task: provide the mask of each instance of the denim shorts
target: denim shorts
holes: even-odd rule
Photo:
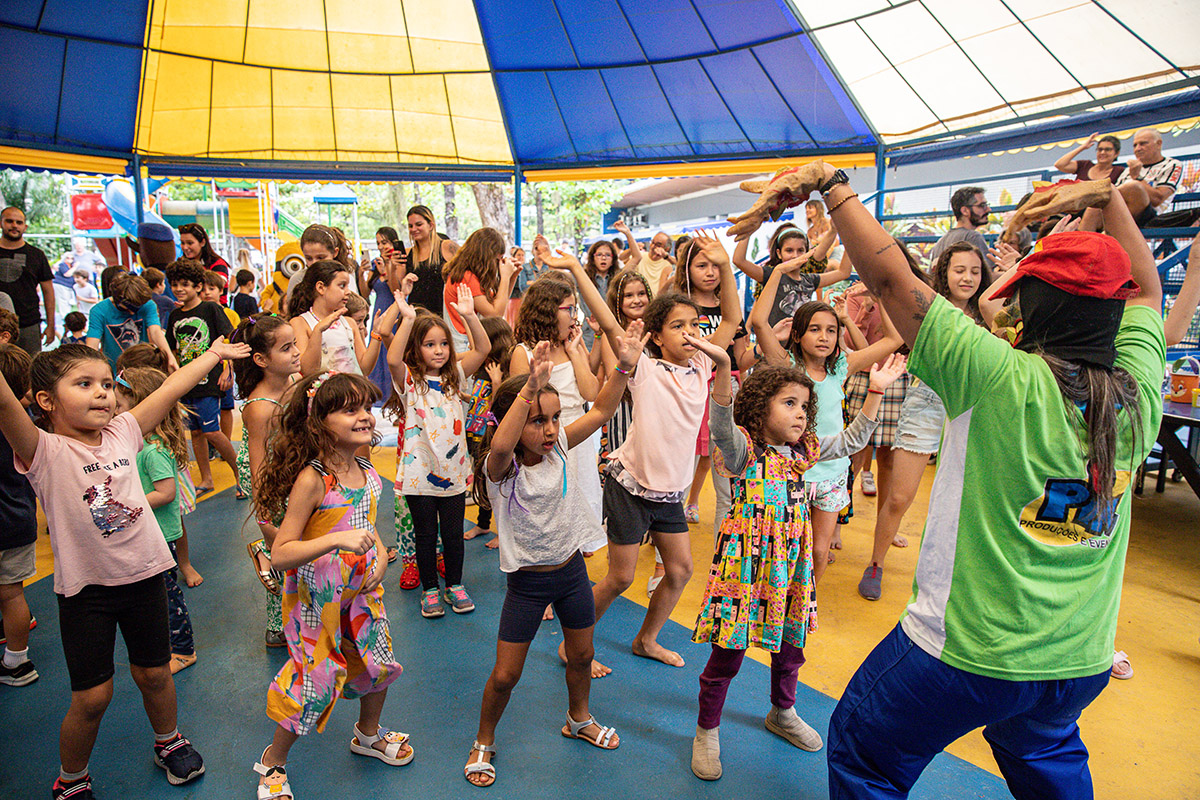
[[[943,427],[946,415],[943,403],[936,393],[925,383],[915,381],[909,387],[900,411],[894,447],[918,454],[932,454],[938,451]]]

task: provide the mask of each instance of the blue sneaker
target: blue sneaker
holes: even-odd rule
[[[445,602],[448,603],[456,614],[462,614],[469,613],[475,610],[475,605],[462,584],[455,585],[446,587],[444,598]]]
[[[202,775],[205,770],[202,758],[186,737],[179,735],[167,742],[154,744],[154,762],[166,771],[168,780],[173,785],[182,785]]]
[[[426,618],[436,618],[444,616],[445,609],[440,600],[437,588],[423,591],[421,602],[421,615]]]

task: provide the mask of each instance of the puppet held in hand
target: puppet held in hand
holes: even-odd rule
[[[1107,179],[1092,181],[1075,181],[1065,180],[1048,186],[1036,188],[1033,195],[1013,214],[1001,236],[1002,241],[1015,245],[1020,231],[1034,221],[1061,214],[1079,213],[1091,207],[1103,208],[1110,201],[1112,182]]]
[[[731,227],[726,232],[740,242],[750,236],[766,219],[777,220],[787,208],[802,204],[825,180],[825,165],[823,161],[817,160],[801,166],[785,168],[776,173],[769,181],[748,181],[741,183],[740,188],[744,191],[761,194],[758,199],[744,214],[728,217]]]

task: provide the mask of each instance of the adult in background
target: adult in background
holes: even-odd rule
[[[1119,191],[1101,188],[1059,212],[1091,205],[1080,226],[1095,230],[1102,221],[1106,235],[1075,230],[1046,236],[994,293],[999,298],[1018,294],[1024,328],[1016,349],[991,334],[913,276],[897,245],[857,200],[843,173],[826,165],[821,188],[859,273],[881,302],[912,351],[908,369],[941,396],[948,415],[910,602],[898,626],[869,655],[851,679],[830,721],[828,754],[830,798],[904,798],[930,760],[954,740],[980,726],[1015,798],[1091,798],[1093,789],[1077,718],[1108,684],[1130,526],[1132,472],[1150,451],[1159,428],[1165,353],[1159,280],[1152,257]]]
[[[56,328],[62,329],[65,317],[76,306],[75,287],[76,283],[75,279],[74,254],[73,250],[63,253],[59,262],[52,268],[52,281],[55,298],[55,318]],[[83,271],[90,276],[89,272],[84,267]]]
[[[676,261],[672,253],[672,238],[667,234],[661,231],[654,234],[650,241],[649,248],[638,260],[638,251],[633,250],[637,246],[636,241],[629,237],[631,243],[630,250],[635,252],[629,262],[635,270],[647,278],[656,293],[661,293],[668,283],[673,272]]]
[[[584,272],[596,287],[602,296],[606,296],[610,277],[616,274],[619,268],[618,253],[610,241],[606,239],[601,239],[589,246],[584,264]],[[582,328],[585,345],[591,353],[595,340],[595,333],[589,320]],[[594,315],[592,311],[581,298],[581,308],[585,321]],[[618,222],[617,225],[624,227],[624,223]]]
[[[994,264],[988,256],[989,248],[985,238],[979,229],[987,226],[990,210],[990,206],[986,199],[984,189],[976,185],[958,188],[951,197],[951,209],[956,224],[935,243],[930,255],[931,262],[936,261],[946,247],[957,242],[964,241],[976,247],[985,256],[989,269],[994,269]]]
[[[371,291],[375,293],[374,309],[368,329],[372,331],[379,316],[395,303],[395,294],[405,273],[406,250],[395,227],[384,226],[377,229],[375,240],[380,256],[369,261],[364,257],[364,267],[360,273],[359,281],[363,297],[369,298]],[[382,398],[386,400],[392,393],[392,384],[386,357],[378,359],[368,377],[382,391]]]
[[[220,297],[220,304],[227,304],[227,293],[231,269],[229,264],[220,256],[216,252],[212,246],[205,228],[197,223],[187,223],[178,228],[180,236],[180,245],[184,258],[198,261],[208,270],[219,273],[223,276],[223,286]]]
[[[442,272],[445,263],[451,260],[459,249],[459,245],[437,231],[432,211],[425,205],[416,205],[409,209],[406,216],[409,234],[412,245],[407,255],[405,272],[417,275],[417,280],[408,298],[409,305],[419,305],[439,316],[444,316],[444,305],[443,301],[444,283]]]
[[[1135,133],[1133,143],[1134,158],[1128,162],[1126,171],[1116,183],[1139,228],[1149,227],[1156,216],[1168,210],[1181,178],[1183,170],[1181,162],[1162,155],[1162,136],[1155,128],[1142,128]]]
[[[56,338],[55,297],[52,274],[48,260],[43,251],[25,241],[24,235],[27,225],[25,214],[20,208],[9,206],[0,211],[0,292],[10,295],[21,329],[16,343],[30,355],[40,352],[43,342],[48,345]],[[40,287],[46,322],[44,336],[41,327],[42,318],[37,295]]]
[[[1061,172],[1073,175],[1080,181],[1109,179],[1116,185],[1126,166],[1113,163],[1120,152],[1120,141],[1115,136],[1107,135],[1102,137],[1097,133],[1093,133],[1085,142],[1063,156],[1055,162],[1055,168]],[[1091,145],[1096,145],[1096,162],[1076,158]]]

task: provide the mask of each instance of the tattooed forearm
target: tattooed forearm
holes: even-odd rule
[[[890,249],[897,246],[895,241],[891,241],[886,245],[875,252],[876,257],[877,256],[881,255]]]

